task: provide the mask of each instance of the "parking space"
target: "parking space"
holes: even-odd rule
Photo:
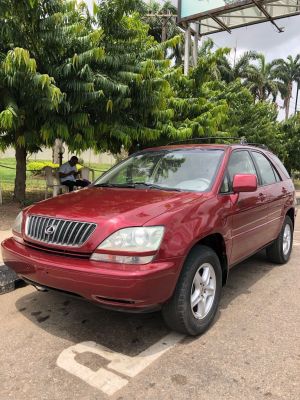
[[[292,258],[288,265],[276,266],[267,262],[263,252],[233,269],[227,286],[224,290],[220,309],[213,325],[207,333],[198,338],[189,338],[174,334],[166,328],[159,313],[140,315],[124,314],[101,309],[93,305],[58,294],[38,292],[30,286],[22,286],[15,291],[0,297],[0,399],[37,399],[92,400],[111,399],[115,400],[148,399],[268,399],[297,400],[300,395],[300,305],[300,278],[299,267],[300,245],[300,223],[295,232],[295,245]]]

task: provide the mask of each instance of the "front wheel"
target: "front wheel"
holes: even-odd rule
[[[293,224],[289,216],[286,216],[280,233],[277,239],[269,246],[268,246],[266,250],[268,259],[272,262],[279,264],[283,264],[287,263],[290,257],[292,251],[293,235]]]
[[[174,293],[170,301],[164,305],[162,312],[165,322],[171,329],[181,333],[188,334],[193,336],[201,334],[209,327],[213,320],[217,310],[221,295],[222,279],[222,272],[220,262],[218,256],[213,250],[206,246],[199,245],[192,250],[185,263]]]

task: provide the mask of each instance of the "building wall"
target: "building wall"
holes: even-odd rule
[[[113,165],[116,161],[115,157],[109,153],[103,153],[97,154],[92,150],[88,150],[76,155],[83,160],[86,165],[90,163],[97,163]],[[44,148],[42,151],[31,155],[30,158],[32,160],[52,160],[52,149]],[[4,152],[0,152],[0,158],[15,158],[15,151],[13,148],[9,148]],[[63,162],[65,162],[74,154],[68,151],[68,147],[64,145],[65,151],[63,158]]]

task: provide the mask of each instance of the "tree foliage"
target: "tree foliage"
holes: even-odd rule
[[[285,156],[284,159],[285,165],[290,172],[297,171],[299,178],[300,166],[300,156],[299,158],[300,152],[300,113],[292,117],[285,121],[281,123],[281,128],[283,135],[284,140],[283,144],[285,152]]]
[[[293,83],[296,82],[298,83],[300,80],[300,53],[294,58],[288,55],[287,60],[279,59],[273,60],[274,70],[274,76],[278,82],[278,86],[281,96],[284,100],[285,116],[286,121],[289,117],[290,109],[290,104],[292,96],[293,87]]]
[[[226,100],[229,108],[227,120],[223,127],[225,131],[230,132],[230,136],[245,138],[248,143],[254,143],[266,145],[275,152],[280,155],[284,154],[282,147],[283,137],[277,119],[277,111],[276,106],[272,103],[264,101],[254,102],[251,92],[242,84],[240,80],[236,80],[228,85],[222,84],[220,89],[221,93],[221,98]]]
[[[254,51],[247,51],[236,60],[232,64],[226,55],[219,58],[217,64],[221,79],[227,83],[231,83],[237,79],[246,79],[249,74],[249,69],[252,61],[257,58],[257,53]]]
[[[140,0],[104,0],[95,5],[93,16],[89,12],[85,3],[72,0],[0,0],[0,141],[1,149],[12,145],[16,148],[17,172],[15,197],[23,201],[25,193],[25,180],[26,154],[39,149],[42,145],[51,146],[56,138],[62,139],[72,151],[79,151],[89,148],[119,152],[122,146],[131,153],[139,145],[143,147],[202,136],[245,136],[249,142],[265,143],[279,153],[285,154],[291,149],[283,145],[289,128],[296,132],[295,123],[282,125],[277,122],[277,108],[270,100],[275,99],[279,89],[284,98],[289,99],[292,92],[283,89],[298,78],[299,58],[267,63],[263,55],[252,52],[246,53],[232,65],[227,59],[228,49],[214,49],[213,41],[207,39],[200,48],[196,67],[192,67],[188,76],[184,76],[182,65],[182,36],[173,19],[168,20],[167,41],[162,42],[160,25],[147,17],[149,12],[176,13],[170,2],[161,5],[153,1],[148,7]]]

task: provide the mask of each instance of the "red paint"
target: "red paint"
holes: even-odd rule
[[[268,244],[278,236],[286,213],[290,210],[295,211],[295,192],[292,182],[269,152],[255,149],[266,155],[273,164],[281,178],[280,182],[267,186],[259,186],[255,175],[240,174],[235,176],[233,187],[234,192],[222,194],[220,190],[232,151],[240,149],[252,151],[250,146],[191,145],[187,146],[171,146],[167,149],[200,147],[223,149],[225,153],[217,175],[210,191],[205,193],[164,191],[143,189],[89,188],[38,203],[26,209],[23,222],[23,236],[25,244],[17,243],[12,237],[1,244],[4,262],[15,270],[20,276],[42,285],[75,293],[87,299],[121,309],[147,309],[163,304],[171,297],[186,257],[193,246],[210,235],[215,235],[225,243],[225,250],[229,268]],[[165,233],[160,247],[152,263],[144,265],[132,265],[114,264],[92,261],[89,258],[101,242],[113,233],[122,228],[137,226],[159,226],[165,226]],[[38,243],[26,238],[24,232],[26,216],[30,214],[97,223],[97,228],[87,242],[81,248],[64,248],[67,255],[60,252],[55,245],[48,245],[46,251],[41,248]]]
[[[233,183],[233,189],[234,193],[251,192],[255,192],[257,189],[257,179],[256,175],[244,174],[242,175],[235,175]]]

